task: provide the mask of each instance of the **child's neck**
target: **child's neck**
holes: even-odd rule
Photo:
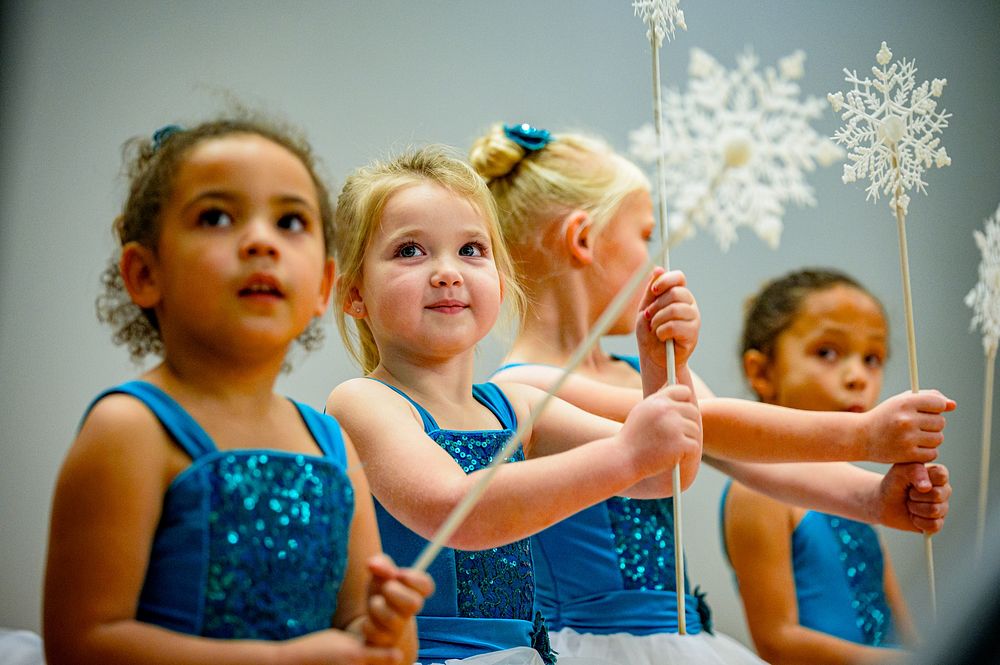
[[[270,401],[273,396],[274,385],[283,363],[272,360],[265,362],[234,362],[230,359],[206,354],[167,353],[161,364],[146,374],[145,378],[159,385],[171,393],[206,402],[213,401],[224,402],[232,406],[243,404],[250,411]]]
[[[472,387],[474,380],[474,348],[457,356],[446,359],[415,358],[396,355],[381,356],[379,365],[369,374],[374,378],[381,380],[402,390],[409,396],[433,413],[454,411],[477,403],[472,396]]]
[[[592,312],[590,298],[577,292],[580,287],[571,280],[563,280],[564,288],[539,288],[530,294],[530,306],[525,314],[521,330],[507,357],[509,361],[564,365],[587,336],[599,313]],[[606,354],[595,345],[584,365],[606,358]]]

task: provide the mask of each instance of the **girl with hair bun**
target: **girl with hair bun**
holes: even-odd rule
[[[655,224],[648,182],[640,169],[598,138],[575,133],[552,133],[525,125],[494,125],[472,145],[469,158],[494,193],[504,233],[528,301],[517,338],[494,380],[518,382],[546,389],[555,382],[572,353],[631,274],[645,263]],[[940,530],[950,492],[946,474],[928,473],[919,462],[932,461],[943,438],[944,415],[955,404],[936,391],[899,395],[861,415],[807,412],[741,400],[718,399],[695,377],[703,423],[706,461],[754,488],[783,500],[903,529]],[[760,663],[754,655],[725,635],[710,635],[709,612],[703,598],[685,580],[687,636],[678,635],[672,508],[668,502],[611,498],[534,536],[537,576],[536,603],[551,625],[553,648],[561,654],[601,658],[632,665],[671,663]],[[619,421],[626,418],[643,393],[636,358],[612,355],[597,347],[556,394],[586,411]],[[773,464],[796,461],[828,462],[863,459],[897,464],[884,476],[846,464]],[[637,320],[635,307],[612,324],[608,334],[631,333]],[[676,289],[687,282],[676,270],[659,278]]]

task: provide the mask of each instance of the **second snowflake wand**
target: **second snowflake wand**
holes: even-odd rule
[[[894,61],[885,41],[875,57],[879,66],[871,68],[874,79],[860,79],[856,73],[845,69],[846,81],[854,86],[846,93],[830,93],[828,98],[835,112],[841,112],[846,125],[835,132],[834,139],[848,149],[849,164],[844,166],[843,181],[849,183],[867,177],[872,181],[867,189],[868,199],[877,201],[879,194],[892,195],[890,206],[896,216],[907,334],[911,391],[919,391],[915,332],[905,225],[905,219],[910,199],[906,191],[913,188],[926,193],[923,171],[933,165],[940,168],[952,162],[937,136],[947,125],[950,114],[937,110],[936,98],[941,96],[946,79],[935,79],[915,87],[916,66],[913,60]],[[936,590],[931,536],[924,534],[932,610],[936,615]]]

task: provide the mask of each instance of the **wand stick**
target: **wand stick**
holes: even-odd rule
[[[990,445],[994,373],[994,368],[997,351],[997,344],[991,344],[987,352],[984,392],[981,468],[979,495],[979,509],[976,544],[978,557],[982,559],[986,518],[989,480]]]
[[[906,322],[910,384],[912,393],[919,393],[919,386],[914,319],[911,292],[905,224],[905,215],[902,206],[898,202],[895,206],[900,250],[900,263],[904,296],[904,310]],[[924,547],[929,586],[932,615],[936,617],[937,604],[936,599],[936,588],[932,536],[928,533],[924,533]],[[898,201],[902,195],[902,185],[897,185],[896,196]]]
[[[664,269],[669,271],[669,249],[666,208],[665,158],[663,140],[661,90],[659,56],[659,47],[655,38],[651,38],[654,109],[654,125],[659,146],[656,163],[658,194],[658,207],[660,222],[660,239],[662,247],[661,262]],[[685,580],[682,526],[681,484],[680,465],[673,467],[672,476],[674,548],[675,578],[678,620],[678,634],[687,635],[686,624]],[[674,345],[672,339],[666,341],[665,347],[666,359],[667,385],[676,384],[676,370],[674,362]]]

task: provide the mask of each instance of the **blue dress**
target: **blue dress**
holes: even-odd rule
[[[702,596],[693,595],[685,575],[685,611],[687,635],[678,636],[677,597],[674,554],[673,499],[635,499],[613,496],[550,527],[531,537],[536,575],[536,604],[550,628],[552,647],[557,653],[635,665],[669,663],[759,663],[763,662],[729,637],[703,632],[710,627],[710,612]],[[613,356],[639,372],[639,363],[636,357]],[[532,363],[513,363],[502,366],[498,371]]]
[[[870,525],[816,511],[807,511],[792,533],[792,564],[800,625],[859,644],[877,647],[899,647],[883,584],[884,559],[877,533]],[[725,486],[721,501],[723,533],[723,546],[725,551],[725,506],[731,481]]]
[[[165,495],[137,610],[137,619],[182,633],[213,638],[283,640],[330,628],[346,566],[349,534],[354,505],[353,489],[346,473],[346,455],[338,422],[302,404],[294,403],[322,453],[322,457],[267,449],[218,450],[206,432],[175,400],[154,385],[136,380],[110,389],[98,396],[87,410],[108,394],[121,393],[135,397],[151,410],[178,447],[192,458],[192,464],[174,478]]]
[[[535,648],[547,662],[554,662],[547,648],[544,627],[533,612],[534,578],[529,540],[525,539],[480,552],[443,548],[427,570],[436,583],[436,591],[426,602],[417,619],[419,658],[422,662],[441,662],[454,659],[463,659],[515,648]],[[403,397],[420,413],[426,433],[468,473],[487,467],[516,431],[516,416],[506,397],[494,384],[473,385],[473,396],[496,416],[501,429],[465,431],[441,429],[429,412],[397,388],[381,382]],[[395,561],[408,564],[416,559],[429,542],[398,521],[375,499],[375,509],[384,549]],[[519,448],[507,461],[516,462],[524,459],[523,451]]]

